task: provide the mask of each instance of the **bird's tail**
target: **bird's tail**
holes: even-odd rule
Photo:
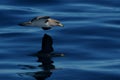
[[[30,22],[24,22],[17,25],[24,26],[28,26],[32,23]]]

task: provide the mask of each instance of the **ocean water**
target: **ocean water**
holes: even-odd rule
[[[120,80],[120,0],[2,0],[0,3],[0,61],[0,80]],[[17,24],[31,19],[37,16],[51,16],[51,17],[61,21],[64,25],[64,28],[58,27],[54,28],[50,30],[45,31],[41,29],[34,27],[22,27]]]

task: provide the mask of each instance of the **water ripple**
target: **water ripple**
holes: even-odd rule
[[[55,73],[48,78],[51,80],[61,79],[72,80],[74,79],[79,80],[118,80],[120,79],[119,74],[120,74],[119,70],[120,64],[119,66],[120,59],[119,61],[120,52],[119,47],[120,49],[120,20],[119,22],[120,14],[120,8],[118,0],[91,0],[50,0],[52,1],[46,0],[12,0],[10,1],[1,1],[0,10],[1,15],[0,16],[0,58],[0,78],[4,80],[22,80],[26,80],[26,75],[28,80],[33,80],[34,76],[28,74],[37,74],[43,70],[39,65],[41,65],[41,62],[38,63],[37,57],[32,55],[34,55],[43,48],[41,46],[44,33],[45,34],[48,34],[53,42],[53,46],[55,53],[62,53],[66,56],[59,58],[52,58],[56,69],[50,74]],[[52,29],[48,31],[43,31],[42,29],[29,27],[22,27],[17,25],[20,23],[29,20],[37,16],[45,16],[50,16],[61,21],[65,26],[64,28],[57,27]],[[44,75],[46,74],[41,74]]]

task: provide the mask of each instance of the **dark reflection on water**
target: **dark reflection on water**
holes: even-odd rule
[[[43,64],[38,66],[43,68],[43,71],[41,72],[35,72],[33,76],[36,80],[44,80],[49,77],[50,77],[52,73],[51,70],[51,69],[55,69],[55,65],[54,67],[51,55],[51,52],[53,52],[53,47],[52,46],[53,42],[51,37],[49,35],[45,34],[42,40],[42,50],[37,53],[38,61],[39,62],[41,62]]]
[[[53,62],[52,57],[61,57],[65,55],[61,54],[53,53],[54,51],[53,47],[52,44],[53,46],[53,41],[50,35],[46,34],[45,33],[42,39],[42,49],[38,52],[35,54],[33,54],[33,56],[37,56],[38,59],[37,62],[43,63],[38,66],[38,67],[42,68],[43,71],[39,71],[31,73],[24,73],[33,77],[37,80],[45,80],[52,75],[52,70],[55,70],[55,65],[53,65],[54,61]],[[35,67],[28,65],[21,65],[30,69],[36,68]]]

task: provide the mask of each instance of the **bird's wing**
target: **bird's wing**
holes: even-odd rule
[[[34,18],[30,21],[32,22],[40,20],[44,19],[42,20],[46,20],[50,18],[49,16],[38,16]]]

